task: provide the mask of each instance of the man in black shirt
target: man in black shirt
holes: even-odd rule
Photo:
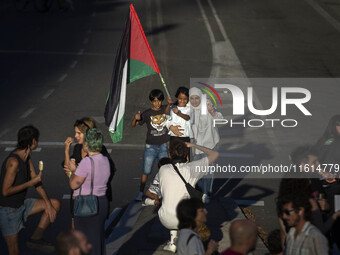
[[[26,220],[28,216],[38,213],[43,212],[39,224],[31,238],[27,243],[28,248],[38,249],[42,251],[51,251],[55,249],[51,244],[42,239],[44,231],[55,218],[60,209],[60,202],[56,199],[49,199],[42,185],[41,181],[42,173],[36,174],[30,155],[31,151],[37,148],[39,136],[39,130],[32,126],[25,126],[18,131],[18,141],[17,148],[11,152],[4,162],[1,169],[0,182],[0,228],[7,245],[9,255],[19,255],[18,233],[23,228],[23,224]],[[42,199],[38,199],[26,198],[27,188],[34,186]]]

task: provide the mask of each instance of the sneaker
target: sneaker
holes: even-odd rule
[[[154,205],[155,202],[156,201],[150,198],[146,198],[144,202],[144,205],[147,206],[154,206],[155,204]]]
[[[39,239],[37,240],[31,239],[25,243],[28,248],[38,250],[45,253],[49,253],[55,251],[55,248],[53,244],[49,242],[44,240],[45,239]]]
[[[135,198],[135,201],[142,201],[143,196],[143,192],[139,192]]]
[[[202,198],[202,202],[205,204],[209,204],[210,202],[210,198],[207,194],[203,194]]]
[[[176,253],[176,246],[173,242],[172,244],[170,241],[164,246],[163,250],[168,251],[174,253]]]

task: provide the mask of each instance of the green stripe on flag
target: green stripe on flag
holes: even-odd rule
[[[115,143],[116,143],[122,140],[123,136],[123,132],[124,114],[121,119],[120,119],[118,124],[114,133],[110,132],[109,133],[114,144]]]
[[[152,75],[157,73],[152,69],[152,67],[148,65],[143,62],[134,59],[130,59],[129,62],[129,72],[128,70],[129,76],[127,82],[127,83],[131,83],[134,81],[147,76]]]

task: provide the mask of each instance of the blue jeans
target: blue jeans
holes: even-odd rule
[[[18,208],[4,207],[0,208],[0,228],[3,236],[9,236],[17,234],[24,226],[24,222],[26,221],[30,211],[31,211],[37,199],[29,198],[28,198],[24,200],[24,204]]]
[[[159,160],[165,157],[168,157],[168,147],[167,143],[164,143],[160,145],[156,145],[146,144],[145,146],[143,160],[143,174],[148,175],[152,172],[153,165],[156,158]]]

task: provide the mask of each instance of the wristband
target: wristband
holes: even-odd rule
[[[42,186],[42,182],[41,181],[39,182],[33,186],[35,186],[35,188],[36,188],[40,186]]]
[[[70,179],[71,177],[72,173],[71,170],[68,176]]]

